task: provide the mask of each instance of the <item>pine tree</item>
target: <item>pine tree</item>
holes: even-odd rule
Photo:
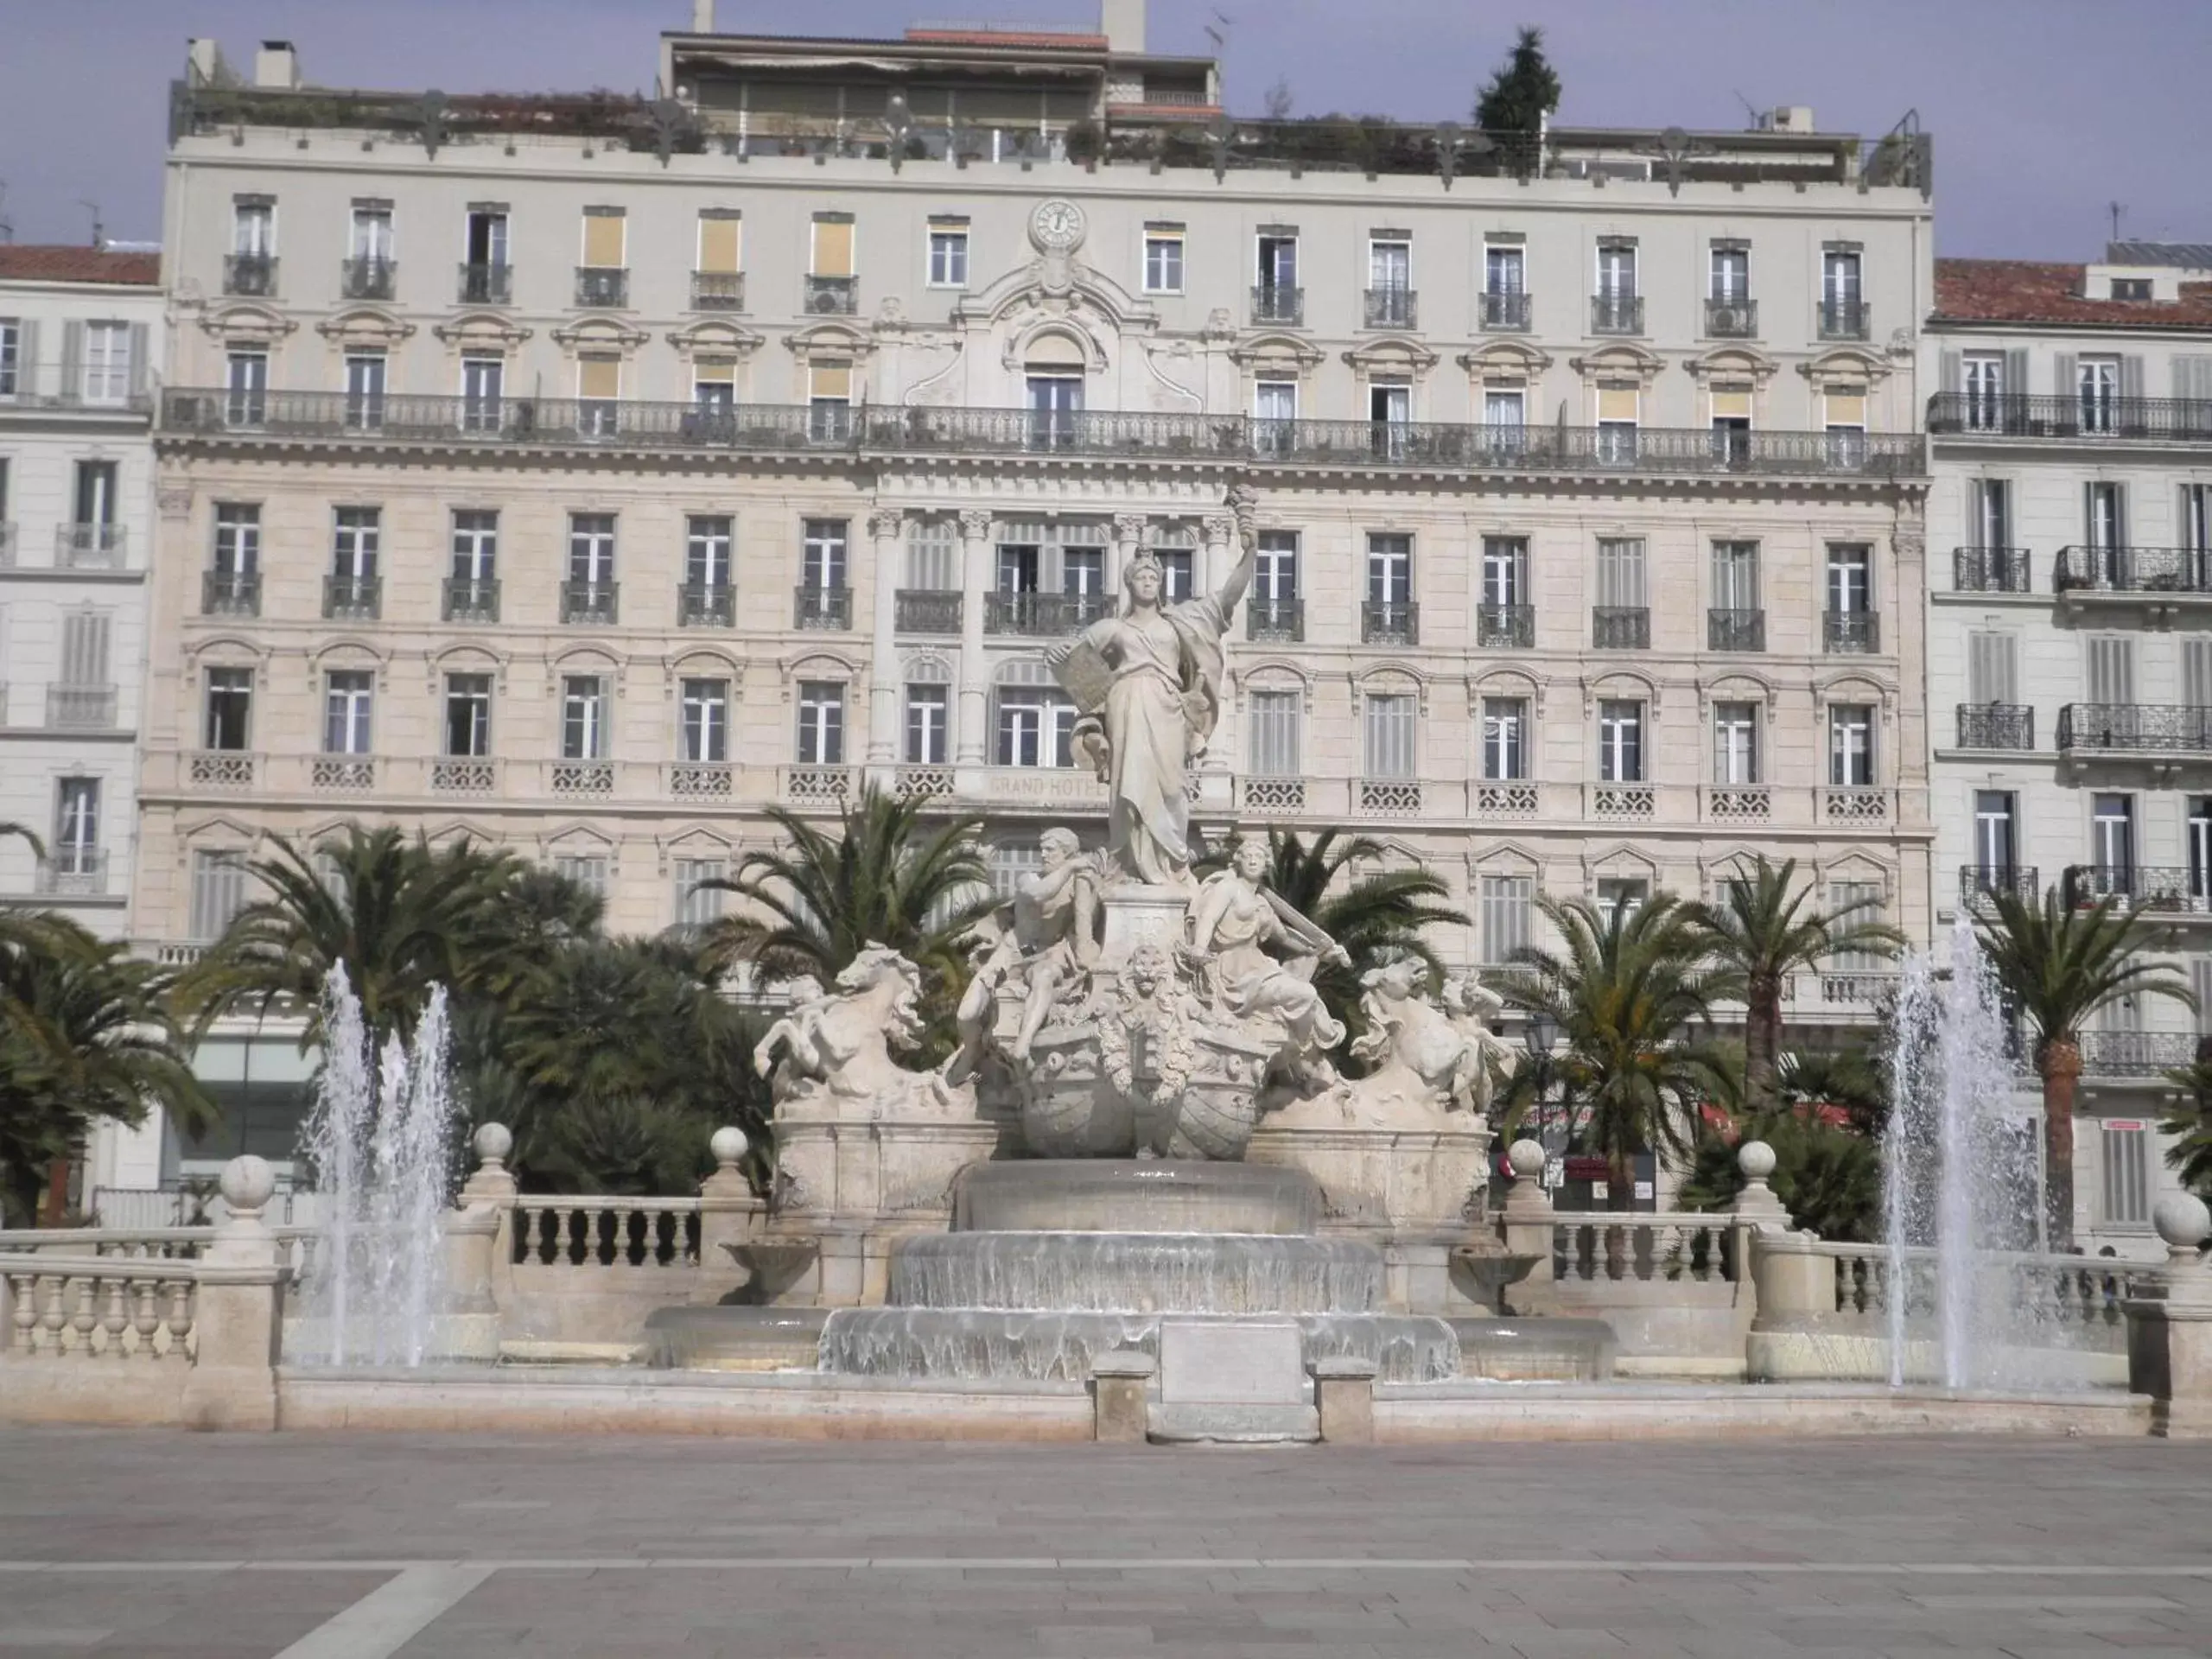
[[[1541,29],[1522,26],[1509,58],[1478,95],[1474,112],[1475,124],[1496,144],[1508,168],[1522,177],[1534,172],[1541,160],[1541,136],[1545,118],[1557,110],[1561,94],[1560,80],[1543,54]]]

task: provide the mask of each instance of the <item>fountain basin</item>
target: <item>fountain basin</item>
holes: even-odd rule
[[[1459,1351],[1459,1376],[1504,1382],[1589,1382],[1611,1379],[1618,1342],[1614,1329],[1604,1319],[1553,1317],[1525,1318],[1452,1317],[1446,1321],[1454,1332]]]
[[[889,1262],[889,1303],[912,1307],[1114,1313],[1369,1313],[1383,1306],[1385,1269],[1381,1254],[1368,1244],[1344,1239],[1274,1235],[1002,1230],[918,1236],[899,1242]]]
[[[1310,1175],[1297,1168],[1196,1160],[1069,1159],[989,1162],[971,1166],[959,1185],[953,1221],[955,1231],[1302,1235],[1316,1232],[1323,1215],[1320,1192]]]
[[[645,1363],[660,1369],[741,1371],[811,1370],[816,1367],[820,1334],[830,1311],[823,1308],[719,1305],[656,1309],[645,1321]]]

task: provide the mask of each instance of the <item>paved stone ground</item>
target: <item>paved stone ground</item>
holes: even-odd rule
[[[1260,1655],[1274,1659],[1390,1659],[1487,1654],[1566,1656],[2199,1655],[2212,1652],[2212,1544],[2202,1520],[2212,1446],[1959,1440],[1260,1451],[804,1444],[737,1440],[289,1435],[262,1437],[0,1430],[0,1653],[376,1659],[382,1656],[914,1656],[917,1659]]]

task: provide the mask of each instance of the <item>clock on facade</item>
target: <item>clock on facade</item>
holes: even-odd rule
[[[1065,254],[1081,245],[1086,226],[1083,211],[1071,200],[1055,198],[1041,202],[1032,213],[1029,235],[1039,251]]]

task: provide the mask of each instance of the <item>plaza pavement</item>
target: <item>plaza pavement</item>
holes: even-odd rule
[[[375,1435],[198,1436],[154,1432],[0,1430],[0,1655],[371,1659],[376,1656],[917,1656],[917,1659],[1263,1655],[1271,1659],[1568,1656],[2198,1655],[2212,1652],[2212,1546],[2202,1517],[2212,1446],[1976,1440],[1211,1450]]]

